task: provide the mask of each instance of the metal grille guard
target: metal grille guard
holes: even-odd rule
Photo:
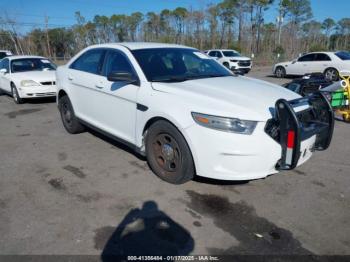
[[[288,101],[284,99],[279,99],[276,103],[275,107],[276,111],[276,119],[279,124],[280,135],[279,138],[282,149],[282,157],[277,166],[277,169],[284,170],[294,169],[297,165],[301,154],[300,150],[301,142],[315,135],[316,135],[316,140],[313,149],[319,151],[326,150],[329,146],[332,138],[334,126],[334,114],[331,105],[325,96],[321,92],[317,92],[305,97],[298,99]],[[299,107],[305,107],[306,109],[298,112],[294,111]],[[307,113],[307,119],[301,117]]]

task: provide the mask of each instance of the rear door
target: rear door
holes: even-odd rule
[[[331,59],[327,54],[323,53],[315,53],[314,63],[313,61],[312,66],[313,72],[316,72],[323,73],[325,69],[329,67],[331,63]]]
[[[98,93],[102,87],[99,85],[103,79],[102,70],[103,61],[105,56],[106,49],[91,49],[85,52],[70,65],[67,76],[70,87],[70,98],[72,102],[75,113],[79,118],[95,126],[99,126],[100,120],[97,116],[99,115],[98,111],[101,110],[101,106],[96,98]]]

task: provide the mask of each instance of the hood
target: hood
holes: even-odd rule
[[[265,121],[271,118],[274,111],[275,104],[278,99],[282,98],[289,100],[300,98],[299,95],[283,87],[259,80],[240,76],[227,76],[229,77],[208,78],[204,79],[192,80],[176,83],[169,83],[153,82],[152,85],[156,91],[165,92],[173,95],[173,99],[181,99],[181,104],[188,107],[191,111],[213,115],[239,118],[245,120]]]
[[[55,71],[53,70],[49,71],[32,71],[13,73],[12,75],[17,81],[28,80],[32,80],[37,82],[41,82],[56,81]]]

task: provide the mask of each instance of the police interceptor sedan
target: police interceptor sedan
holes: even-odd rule
[[[96,45],[86,48],[78,54],[67,64],[57,69],[58,105],[64,126],[68,132],[75,134],[83,131],[85,126],[95,129],[129,146],[146,157],[149,164],[154,173],[167,182],[178,184],[191,180],[195,175],[224,180],[248,180],[262,178],[282,170],[293,169],[309,159],[313,151],[324,150],[329,146],[332,136],[334,119],[331,107],[323,95],[319,93],[305,98],[285,88],[262,81],[235,75],[222,65],[196,49],[178,45],[150,43],[120,43]]]

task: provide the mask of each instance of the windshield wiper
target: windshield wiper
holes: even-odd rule
[[[183,82],[185,81],[198,79],[207,78],[221,77],[232,76],[230,75],[218,75],[212,74],[214,75],[201,75],[195,76],[177,77],[172,77],[164,79],[161,79],[153,80],[150,82]]]
[[[188,80],[192,80],[194,78],[186,77],[172,77],[164,79],[159,79],[153,80],[150,82],[183,82]]]

